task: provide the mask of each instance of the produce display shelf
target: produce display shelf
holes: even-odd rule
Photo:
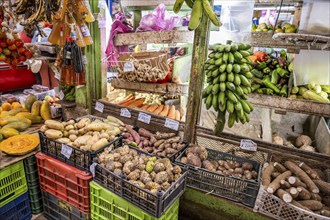
[[[167,31],[163,31],[146,32],[128,33],[120,34],[116,35],[115,40],[115,46],[131,45],[148,44],[154,43],[155,44],[162,44],[183,43],[193,43],[194,33],[193,31],[179,30],[171,30]],[[150,5],[150,1],[145,1],[149,3]]]
[[[44,207],[44,213],[43,213],[45,218],[51,220],[85,220],[90,219],[90,213],[88,212],[82,212],[79,210],[74,206],[69,204],[69,203],[62,200],[45,191],[42,191],[42,196]]]
[[[104,220],[111,219],[134,220],[177,220],[179,212],[179,199],[177,199],[163,215],[159,218],[155,218],[136,206],[128,202],[124,199],[109,191],[103,187],[96,183],[92,181],[90,182],[91,200],[91,218],[94,219]]]
[[[132,82],[116,79],[111,80],[111,84],[114,88],[118,89],[122,89],[138,91],[143,92],[150,92],[160,94],[171,94],[184,95],[188,95],[189,84],[181,84],[169,83],[165,84],[155,83]]]
[[[290,99],[282,97],[264,95],[260,94],[249,94],[248,97],[248,101],[255,105],[263,107],[271,108],[276,110],[293,112],[320,116],[326,117],[330,117],[330,103],[318,102],[309,100],[295,99]]]
[[[105,167],[104,167],[96,163],[95,170],[95,174],[93,180],[104,187],[108,190],[143,210],[154,217],[159,218],[163,215],[180,196],[184,193],[186,185],[186,180],[187,172],[186,168],[182,169],[181,176],[174,182],[171,185],[166,191],[158,191],[157,194],[154,194],[148,190],[140,187],[132,183],[124,176],[119,176]],[[146,154],[138,150],[138,154]]]
[[[26,178],[24,170],[24,166],[23,161],[20,161],[5,168],[0,170],[0,207],[1,207],[7,204],[15,199],[27,191],[28,189]]]
[[[260,183],[259,179],[261,171],[261,165],[256,161],[247,159],[230,154],[210,149],[207,149],[208,153],[208,160],[228,160],[237,162],[241,163],[248,162],[252,164],[254,169],[258,174],[257,178],[254,180],[246,180],[239,178],[228,176],[214,172],[209,171],[203,168],[195,167],[191,165],[182,163],[181,158],[185,155],[185,151],[176,159],[175,164],[177,164],[183,168],[188,167],[187,182],[187,186],[201,191],[221,197],[226,198],[233,201],[238,202],[250,207],[254,207],[255,203],[258,193]]]
[[[69,165],[45,154],[39,152],[36,155],[38,167],[38,171],[41,189],[63,200],[68,202],[76,207],[83,212],[87,212],[90,208],[89,183],[92,179],[91,174]]]
[[[29,196],[27,192],[24,193],[4,206],[3,205],[0,209],[0,219],[3,220],[29,220],[33,217],[32,216],[30,205]]]

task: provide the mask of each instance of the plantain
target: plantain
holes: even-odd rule
[[[196,0],[193,6],[190,20],[188,25],[188,29],[190,30],[194,30],[197,29],[200,23],[202,16],[203,13],[202,8],[202,0]]]
[[[37,9],[31,16],[20,23],[23,26],[30,24],[36,20],[38,20],[38,17],[42,16],[42,14],[44,11],[44,1],[42,0],[38,0],[37,5]]]
[[[193,0],[185,0],[185,2],[189,8],[193,8],[194,2]]]
[[[202,4],[203,8],[206,13],[206,14],[211,21],[215,26],[221,26],[221,23],[217,17],[209,1],[210,0],[202,0]]]
[[[185,1],[183,0],[176,0],[174,5],[173,8],[174,13],[178,13],[180,10],[182,6]]]

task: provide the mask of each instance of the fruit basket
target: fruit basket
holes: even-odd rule
[[[63,200],[68,202],[76,207],[83,212],[88,212],[90,208],[89,183],[92,179],[92,174],[80,170],[76,168],[44,154],[39,152],[36,155],[38,167],[38,171],[40,184],[41,189]]]
[[[207,149],[208,153],[208,160],[228,160],[237,162],[241,163],[248,162],[252,164],[254,169],[258,174],[256,180],[247,180],[235,177],[230,176],[226,176],[222,174],[210,171],[203,168],[200,168],[187,164],[181,162],[181,158],[185,155],[185,151],[176,159],[175,163],[182,167],[188,167],[187,182],[187,186],[196,189],[221,197],[229,199],[233,201],[241,203],[250,207],[253,207],[258,193],[260,183],[259,180],[261,170],[260,165],[257,161],[246,159],[241,157],[226,153],[210,149]]]

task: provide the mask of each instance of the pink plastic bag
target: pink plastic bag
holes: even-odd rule
[[[158,30],[172,30],[177,26],[180,24],[180,18],[177,16],[166,16],[166,9],[165,5],[161,2],[154,10],[152,14],[145,15],[142,19],[141,18],[140,24],[136,31],[137,32],[160,31]]]

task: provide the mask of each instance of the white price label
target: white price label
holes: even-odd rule
[[[107,78],[114,78],[118,76],[118,72],[112,72],[114,71],[110,72],[107,72]]]
[[[57,78],[55,79],[60,80],[60,73],[59,72],[55,72],[54,74],[54,78]]]
[[[246,150],[253,151],[257,151],[257,144],[251,140],[247,139],[242,139],[240,143],[240,148]]]
[[[140,112],[138,116],[138,120],[147,124],[149,124],[151,119],[151,115],[150,115]]]
[[[68,159],[69,159],[72,153],[73,149],[67,145],[63,144],[62,145],[61,154],[62,154]]]
[[[130,62],[125,62],[124,65],[123,71],[126,72],[133,72],[135,70],[134,67],[133,63],[129,61]]]
[[[104,104],[100,102],[96,102],[95,109],[96,110],[102,113],[103,113],[104,108]]]
[[[120,116],[124,117],[131,118],[131,114],[130,111],[126,108],[121,108],[121,111]]]
[[[62,90],[59,92],[59,96],[60,100],[63,100],[65,96]]]
[[[91,164],[90,167],[90,171],[92,174],[94,178],[95,176],[95,168],[97,164],[97,162],[96,164],[95,162]]]
[[[178,121],[167,118],[166,117],[165,123],[165,127],[169,128],[176,131],[179,129],[179,123]]]

